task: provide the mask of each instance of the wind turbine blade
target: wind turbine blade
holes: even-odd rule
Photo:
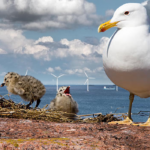
[[[88,78],[90,79],[94,79],[96,78],[90,77]]]
[[[25,77],[27,75],[28,71],[28,69],[25,74]]]
[[[85,85],[87,83],[88,79],[87,79],[84,84]]]
[[[66,75],[64,74],[61,75],[57,77],[60,78],[60,77]]]
[[[57,76],[55,76],[55,75],[51,73],[51,75],[57,78]]]
[[[84,70],[84,72],[85,74],[88,79],[88,76]]]

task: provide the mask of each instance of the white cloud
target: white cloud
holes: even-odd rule
[[[54,69],[50,67],[46,70],[51,73],[54,72]]]
[[[70,69],[69,70],[65,70],[65,73],[73,75],[71,74],[75,74],[75,71]]]
[[[150,1],[148,0],[149,1],[145,1],[141,4],[143,4],[147,10],[147,12],[149,20],[150,20]]]
[[[79,26],[85,26],[98,25],[103,19],[103,17],[97,15],[96,12],[96,8],[94,4],[89,2],[86,0],[54,0],[42,0],[24,0],[26,1],[20,0],[1,0],[0,3],[0,25],[1,27],[5,25],[6,24],[11,24],[16,27],[19,27],[23,29],[31,29],[35,30],[37,29],[42,30],[40,29],[55,28],[73,28]]]
[[[107,10],[105,14],[107,15],[105,16],[113,16],[114,12],[114,10],[112,9],[108,10]]]
[[[62,69],[58,66],[59,67],[55,67],[55,70],[61,71]]]
[[[41,59],[47,61],[52,61],[50,60],[55,59],[62,58],[60,59],[66,58],[83,59],[92,60],[96,62],[102,54],[104,49],[106,48],[109,38],[105,37],[101,38],[98,44],[98,42],[97,41],[97,45],[94,45],[86,43],[78,39],[75,39],[70,41],[66,39],[59,40],[61,41],[59,42],[55,42],[51,36],[46,37],[42,37],[37,40],[36,41],[27,39],[22,33],[24,33],[20,30],[16,30],[10,29],[4,30],[6,29],[0,29],[0,54],[7,54],[12,53],[23,54],[32,55],[37,59]]]
[[[71,69],[67,69],[66,68],[65,73],[71,74],[69,75],[76,74],[78,75],[83,73],[83,70],[81,69],[73,69],[75,70]]]
[[[110,38],[105,37],[101,38],[99,42],[97,40],[97,44],[95,45],[84,42],[78,39],[75,39],[70,41],[66,39],[63,39],[58,42],[55,42],[51,36],[43,37],[42,37],[37,40],[31,40],[26,38],[21,30],[5,29],[0,29],[0,54],[13,54],[11,53],[18,54],[24,54],[31,55],[35,58],[41,60],[49,61],[60,58],[60,59],[64,59],[65,58],[70,59],[72,58],[78,60],[90,60],[95,62],[99,62],[99,58],[102,54],[108,43],[109,39]]]
[[[5,72],[1,72],[3,73],[0,73],[0,76],[4,76],[8,73]]]
[[[82,69],[67,69],[66,68],[65,73],[72,75],[74,74],[79,75],[83,75],[84,77],[84,71],[88,74],[90,74],[99,73],[103,71],[103,67],[98,67],[93,69],[87,68],[89,67],[85,67]]]
[[[33,68],[48,68],[45,70],[40,71],[42,72],[51,73],[61,71],[61,73],[69,74],[71,75],[84,76],[84,70],[86,71],[89,76],[93,76],[94,73],[98,73],[102,71],[103,71],[101,67],[102,65],[102,54],[108,43],[109,39],[110,38],[104,37],[102,38],[95,43],[91,42],[89,42],[92,41],[91,36],[88,44],[88,41],[84,42],[78,39],[71,40],[65,39],[63,39],[57,42],[55,42],[51,36],[46,37],[42,37],[37,40],[31,40],[26,38],[21,30],[5,29],[0,29],[0,55],[5,54],[6,60],[10,59],[11,60],[6,62],[8,63],[0,65],[0,68],[4,71],[2,72],[6,71],[6,69],[10,67],[10,62],[13,62],[12,65],[14,69],[17,65],[18,67],[18,62],[21,62],[21,66],[31,67],[34,66]],[[51,66],[49,68],[49,64],[50,62]],[[36,63],[38,66],[40,67],[36,67]]]
[[[103,67],[99,67],[93,70],[94,73],[99,73],[103,71],[105,69]]]
[[[84,70],[87,74],[87,72],[90,73],[93,71],[89,69],[90,68],[85,67]]]
[[[145,1],[141,4],[144,6],[148,4],[148,1]]]
[[[40,42],[44,43],[49,42],[54,42],[52,37],[48,36],[47,37],[43,37],[38,39],[38,40],[35,41],[35,44],[39,44]]]
[[[34,41],[26,39],[22,34],[22,31],[21,30],[5,29],[7,30],[3,29],[0,29],[0,48],[4,51],[6,52],[4,53],[12,53],[20,51],[22,47],[26,47],[26,45],[29,45]]]
[[[2,49],[0,49],[0,54],[7,54],[7,52]]]
[[[81,69],[76,69],[75,72],[77,73],[81,73],[79,74],[83,73],[83,70]]]
[[[58,49],[57,56],[58,54],[58,57],[76,56],[77,56],[81,58],[86,57],[89,59],[91,59],[91,54],[93,58],[94,54],[95,56],[95,57],[99,55],[102,55],[104,48],[106,48],[108,40],[110,39],[106,37],[103,37],[100,41],[98,45],[92,45],[81,41],[77,39],[70,41],[66,40],[68,39],[63,39],[59,42],[62,44],[64,44],[68,46],[70,48],[65,49],[61,50],[63,49]]]
[[[101,54],[103,54],[103,50],[106,49],[109,41],[109,38],[107,37],[102,37],[100,40],[99,48],[98,52]]]

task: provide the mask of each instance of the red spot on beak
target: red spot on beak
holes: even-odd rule
[[[104,27],[103,29],[102,27],[101,32],[105,32],[106,31]]]

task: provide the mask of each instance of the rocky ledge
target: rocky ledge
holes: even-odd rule
[[[53,150],[57,149],[66,150],[103,150],[107,149],[114,150],[142,150],[150,149],[150,141],[149,143],[150,135],[150,127],[141,127],[129,125],[110,125],[106,123],[59,123],[42,121],[30,120],[19,119],[9,118],[0,118],[0,149],[11,150],[49,150],[53,149]]]

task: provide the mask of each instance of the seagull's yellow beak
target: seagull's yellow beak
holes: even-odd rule
[[[98,27],[98,34],[100,32],[104,32],[109,29],[113,27],[117,27],[116,26],[119,21],[111,23],[111,20],[108,21],[102,24]]]

